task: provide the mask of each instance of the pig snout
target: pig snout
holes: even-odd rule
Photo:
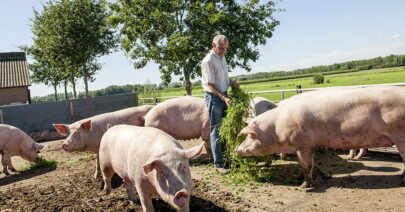
[[[69,144],[62,144],[62,149],[65,151],[69,151]]]
[[[183,190],[178,192],[177,192],[174,197],[173,200],[174,204],[180,208],[184,208],[187,204],[189,202],[190,196],[185,190]]]

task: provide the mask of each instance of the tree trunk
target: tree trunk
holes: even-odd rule
[[[68,100],[67,87],[67,83],[68,83],[66,79],[64,82],[64,86],[65,100]]]
[[[74,99],[77,99],[76,85],[74,80],[72,83],[73,92],[74,96]]]
[[[187,96],[188,95],[192,95],[192,85],[190,79],[190,75],[188,71],[184,69],[183,70],[185,83]]]
[[[85,95],[87,99],[88,97],[88,76],[86,64],[87,66],[86,62],[83,67],[84,78],[85,88]]]
[[[57,85],[53,85],[55,94],[55,101],[58,101],[57,92]]]
[[[77,99],[76,85],[74,77],[72,75],[71,80],[73,91],[73,98],[76,99]]]

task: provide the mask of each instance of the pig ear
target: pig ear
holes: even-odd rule
[[[62,135],[66,136],[68,132],[68,127],[67,125],[59,124],[53,124],[54,128]]]
[[[197,158],[202,154],[203,148],[204,143],[201,143],[200,145],[184,150],[182,150],[182,153],[181,153],[184,158],[189,159],[195,159]]]
[[[146,175],[153,171],[159,163],[161,161],[157,159],[151,159],[147,161],[143,167],[144,171],[144,172]]]
[[[81,128],[87,130],[87,131],[91,131],[92,127],[91,120],[87,120],[89,121],[84,122],[81,124]]]
[[[247,127],[243,128],[238,135],[238,136],[245,135],[250,135],[254,138],[256,138],[258,136],[256,132],[252,130],[248,125]]]
[[[48,145],[38,144],[38,149],[40,150],[46,147]]]

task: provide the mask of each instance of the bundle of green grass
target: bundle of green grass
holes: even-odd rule
[[[231,98],[230,107],[227,109],[226,116],[222,119],[222,123],[219,132],[222,140],[226,142],[226,156],[230,165],[231,172],[227,175],[232,181],[234,183],[238,184],[253,180],[258,181],[263,181],[262,177],[264,176],[262,168],[257,165],[258,162],[257,157],[246,157],[236,154],[235,148],[245,140],[246,136],[238,136],[238,134],[247,124],[243,119],[249,116],[251,96],[239,88],[233,86],[230,97]]]

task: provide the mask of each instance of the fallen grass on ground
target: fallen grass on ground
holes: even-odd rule
[[[44,168],[54,166],[59,164],[59,162],[53,160],[49,160],[42,158],[40,158],[37,162],[33,163],[31,162],[26,165],[22,167],[18,170],[18,173],[23,173],[32,170],[40,168]]]

